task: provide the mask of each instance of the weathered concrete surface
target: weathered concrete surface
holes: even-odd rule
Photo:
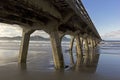
[[[78,33],[76,36],[76,40],[77,52],[77,57],[78,55],[82,57],[83,57],[82,46],[81,41]]]
[[[50,37],[52,46],[53,56],[54,64],[56,69],[64,68],[64,63],[63,56],[61,48],[61,40],[60,39],[57,31],[53,32],[51,32]]]
[[[20,49],[19,54],[19,59],[18,57],[19,61],[18,59],[19,63],[25,63],[26,62],[28,50],[29,46],[30,34],[34,32],[34,30],[28,29],[23,29],[22,38]]]
[[[69,50],[72,51],[73,47],[73,45],[75,37],[73,36],[71,36],[70,46]]]

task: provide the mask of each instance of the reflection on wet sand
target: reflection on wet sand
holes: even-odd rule
[[[70,59],[64,61],[71,61],[71,63],[66,63],[66,65],[71,65],[69,68],[69,66],[63,70],[55,70],[50,50],[48,46],[47,46],[45,50],[43,47],[38,51],[31,52],[27,63],[25,64],[18,64],[17,62],[17,58],[13,59],[14,54],[18,53],[15,51],[17,50],[8,51],[10,50],[4,50],[3,54],[1,49],[1,54],[2,54],[0,58],[1,62],[2,62],[4,61],[4,65],[1,63],[0,68],[0,80],[120,80],[120,75],[119,77],[120,71],[120,65],[119,60],[120,62],[120,57],[119,53],[120,51],[113,50],[113,46],[109,49],[98,48],[99,50],[99,52],[94,49],[94,50],[89,51],[89,57],[86,58],[85,52],[87,52],[84,49],[83,53],[84,51],[84,56],[80,57],[82,56],[76,55],[75,47],[73,50],[73,52],[69,52],[69,53],[69,55],[67,54],[68,52],[65,52],[65,55],[68,57],[66,58],[70,57]],[[38,45],[36,48],[34,45],[34,48],[38,49]],[[116,49],[119,50],[119,47]],[[116,51],[117,54],[115,54],[115,51]],[[31,56],[33,57],[35,58],[31,58]],[[5,46],[8,47],[10,46]],[[65,46],[64,49],[65,51]],[[31,54],[34,53],[33,55]],[[7,56],[2,56],[5,55]],[[12,47],[10,48],[12,49]],[[109,53],[110,52],[112,53]]]
[[[55,69],[51,71],[48,70],[46,73],[45,71],[43,72],[40,70],[35,71],[33,67],[33,70],[30,69],[30,65],[28,65],[32,63],[30,63],[18,64],[18,68],[20,69],[18,73],[21,75],[22,75],[23,78],[27,80],[27,79],[32,80],[40,80],[38,79],[43,80],[80,80],[78,79],[84,80],[91,80],[95,78],[95,80],[97,80],[96,77],[98,77],[93,74],[97,71],[96,70],[99,57],[99,54],[96,54],[94,57],[92,62],[91,62],[87,60],[86,61],[84,57],[77,56],[77,58],[74,64],[74,60],[73,56],[69,56],[71,57],[71,65],[73,65],[70,69],[66,70],[67,69],[62,70],[64,69],[60,70],[55,70]],[[95,76],[90,79],[91,75],[93,75]],[[70,55],[72,54],[70,51]],[[84,62],[87,61],[89,62]],[[38,65],[37,67],[39,67]],[[96,56],[98,57],[95,57]],[[86,64],[87,63],[89,64]],[[17,80],[17,77],[16,78]]]
[[[99,58],[99,53],[98,55],[94,49],[90,51],[89,52],[89,56],[86,57],[86,55],[83,56],[79,55],[76,56],[76,61],[74,64],[74,59],[72,55],[72,51],[70,51],[70,59],[72,67],[71,69],[77,71],[86,71],[87,73],[87,71],[91,72],[95,72],[96,70]],[[85,51],[84,54],[86,54]]]
[[[27,69],[27,64],[25,63],[18,63],[18,66],[21,71],[26,71]]]
[[[111,59],[112,57],[116,57],[114,58],[119,59],[119,56],[113,56],[111,55],[111,57],[110,56],[110,55],[104,55],[101,54],[99,58],[99,54],[95,53],[94,55],[95,56],[91,58],[90,56],[89,61],[87,59],[86,61],[84,57],[77,57],[76,61],[73,61],[73,56],[71,56],[71,62],[73,66],[71,68],[62,70],[54,70],[56,69],[48,70],[49,69],[45,70],[47,71],[40,69],[40,64],[37,65],[37,66],[32,63],[20,64],[19,64],[18,68],[21,70],[17,70],[17,67],[14,65],[10,65],[15,67],[13,67],[7,66],[9,67],[8,70],[4,70],[4,73],[1,74],[3,74],[8,72],[9,71],[13,71],[9,76],[14,76],[12,75],[16,76],[16,75],[18,76],[14,78],[16,79],[10,78],[12,79],[8,79],[11,80],[17,80],[18,77],[22,77],[30,80],[118,80],[120,79],[119,76],[119,72],[120,72],[118,67],[120,66],[115,66],[116,59],[114,62],[111,63],[115,65],[113,65],[109,64],[112,60]],[[109,58],[106,58],[106,57],[110,57],[110,59],[111,60],[106,60]],[[92,53],[92,50],[90,54],[93,54],[94,50]],[[2,80],[8,80],[7,78]],[[106,66],[108,65],[111,66],[111,67]],[[98,65],[98,60],[99,60],[99,64]],[[112,72],[109,70],[112,69]],[[117,69],[117,70],[115,69],[116,67]],[[89,62],[84,62],[87,61]],[[112,76],[113,78],[110,77]],[[105,65],[106,63],[107,65]],[[7,76],[9,75],[5,75]],[[99,59],[100,58],[100,61]],[[89,64],[86,64],[87,63]],[[16,69],[13,69],[14,68]]]
[[[72,51],[69,51],[71,67],[69,70],[72,71],[70,70],[74,71],[78,71],[82,72],[80,71],[84,72],[82,71],[87,72],[87,71],[90,72],[95,72],[96,70],[99,58],[99,54],[95,53],[92,53],[96,51],[90,51],[90,55],[92,55],[87,58],[84,56],[83,57],[79,55],[76,56],[76,61],[74,62],[73,54]],[[23,64],[18,64],[18,66],[21,70],[22,71],[26,71],[27,69],[27,63],[21,63]],[[54,70],[57,72],[64,72],[63,68],[62,70]]]

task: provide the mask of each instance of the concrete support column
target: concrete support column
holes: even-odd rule
[[[94,42],[92,36],[91,38],[91,46],[93,50],[94,48]]]
[[[90,61],[92,64],[95,56],[95,52],[94,45],[92,37],[90,37],[91,50],[90,51]]]
[[[80,38],[80,35],[78,33],[76,36],[76,43],[77,51],[75,52],[77,52],[76,65],[76,70],[80,69],[81,65],[82,67],[83,59],[83,55],[82,46]]]
[[[93,43],[94,49],[96,47],[96,43],[94,39],[93,41]]]
[[[79,55],[83,57],[82,45],[81,42],[79,34],[77,34],[76,36],[76,40],[77,52],[76,50],[77,54],[78,55]]]
[[[94,38],[94,48],[97,47],[98,42],[96,38]]]
[[[90,54],[89,49],[88,38],[85,38],[85,54],[84,61],[85,65],[89,65],[90,56],[89,52]]]
[[[80,39],[82,47],[83,47],[83,37],[80,37]]]
[[[88,58],[89,54],[89,49],[88,38],[85,38],[85,49],[86,55]]]
[[[70,61],[72,66],[74,66],[74,61],[73,54],[72,49],[73,51],[73,45],[75,37],[73,36],[71,36],[70,47],[69,49],[70,51],[69,55],[70,53]]]
[[[22,35],[22,39],[19,53],[19,58],[18,62],[21,63],[26,63],[28,50],[30,37],[30,34],[34,32],[36,30],[27,29],[23,29]]]
[[[83,65],[83,60],[84,60],[82,56],[78,55],[76,59],[75,71],[76,70],[77,71],[81,69]]]
[[[70,62],[72,66],[74,66],[74,62],[73,53],[72,51],[69,52],[70,58]]]
[[[57,31],[54,31],[50,33],[50,37],[52,46],[53,57],[54,63],[56,69],[60,69],[64,68],[64,63],[62,51],[61,44],[61,40]]]
[[[95,41],[96,46],[97,48],[98,43],[97,38]]]
[[[70,47],[69,49],[71,52],[73,48],[74,38],[76,37],[72,36],[71,37]]]

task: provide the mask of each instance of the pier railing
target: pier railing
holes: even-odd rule
[[[75,11],[86,24],[87,22],[88,27],[90,27],[97,35],[98,36],[100,37],[91,19],[88,14],[81,1],[82,0],[73,0],[69,1],[71,0],[66,0]]]

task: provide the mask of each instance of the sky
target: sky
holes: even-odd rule
[[[12,25],[8,24],[0,23],[0,37],[9,37],[22,36],[22,28],[18,25]],[[41,36],[45,38],[48,38],[49,36],[47,33],[41,30],[37,30],[32,34],[30,35],[32,36],[36,36],[37,35]]]
[[[82,0],[83,4],[92,20],[96,28],[103,39],[120,39],[120,34],[119,36],[120,30],[120,0]]]
[[[120,32],[120,0],[82,0],[83,3],[90,17],[99,33],[103,40],[104,39],[119,39],[120,41],[120,34],[119,36]],[[22,34],[22,29],[17,25],[11,25],[0,23],[0,37],[7,36],[5,37],[21,36]],[[48,34],[44,33],[46,32],[41,31],[37,31],[33,34],[31,35],[37,35],[37,34],[42,36],[44,37],[48,37]]]

